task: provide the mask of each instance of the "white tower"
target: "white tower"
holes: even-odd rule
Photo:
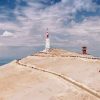
[[[50,48],[50,42],[48,30],[47,28],[46,36],[45,47],[45,51],[48,51]]]

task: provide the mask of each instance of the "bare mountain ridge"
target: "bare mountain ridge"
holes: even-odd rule
[[[46,53],[44,52],[40,52],[27,57],[20,60],[17,60],[10,63],[1,67],[0,70],[0,90],[2,90],[0,93],[0,100],[47,100],[100,100],[100,75],[99,71],[100,67],[100,60],[92,59],[86,59],[89,58],[94,58],[93,56],[89,55],[83,55],[76,53],[63,50],[59,49],[49,49],[51,50]],[[67,80],[66,81],[67,78],[72,80],[72,82]],[[76,82],[76,84],[73,83]],[[65,77],[65,79],[64,78],[62,77]]]
[[[54,57],[58,56],[59,58],[59,56],[64,57],[70,56],[68,57],[73,56],[87,57],[94,57],[91,55],[85,55],[78,53],[67,51],[62,49],[58,49],[54,48],[56,49],[53,48],[49,50],[47,51],[49,52],[40,52],[32,55],[35,56],[33,55],[38,56],[46,56],[51,57],[49,56]]]

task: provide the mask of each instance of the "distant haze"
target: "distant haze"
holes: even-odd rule
[[[32,54],[36,54],[35,53],[43,50],[44,48],[44,46],[39,47],[27,46],[10,46],[8,47],[0,46],[0,65],[2,65],[8,63],[13,60],[18,59],[20,59]],[[67,47],[69,48],[60,47],[54,46],[51,48],[59,48],[64,49],[69,51],[73,51],[76,52],[81,53],[81,47],[77,48],[78,49],[72,48]],[[100,57],[100,54],[98,54],[99,50],[98,52],[90,50],[88,50],[88,53],[92,55]]]

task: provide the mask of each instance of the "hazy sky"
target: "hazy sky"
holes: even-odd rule
[[[40,47],[44,45],[44,33],[46,32],[46,28],[48,28],[50,33],[51,43],[53,47],[72,48],[73,50],[76,49],[80,48],[82,46],[87,46],[93,54],[100,55],[100,0],[0,0],[0,51],[2,47],[4,47],[9,51],[8,47],[11,46],[34,46],[32,47],[40,46]]]

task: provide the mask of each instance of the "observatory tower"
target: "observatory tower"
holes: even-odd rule
[[[48,30],[48,28],[46,34],[45,47],[45,51],[48,51],[50,48],[50,40]]]

